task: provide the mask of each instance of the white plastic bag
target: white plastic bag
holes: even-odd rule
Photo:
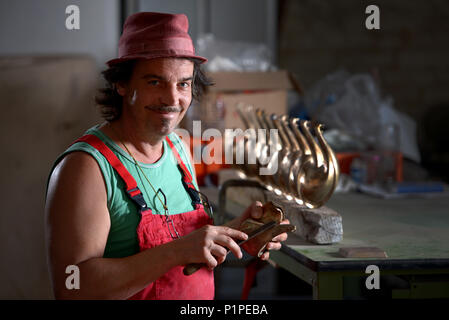
[[[392,97],[382,98],[376,83],[370,74],[360,74],[350,75],[347,71],[342,70],[328,75],[312,87],[310,91],[306,92],[305,103],[311,118],[325,124],[329,129],[336,129],[358,141],[359,150],[376,149],[382,149],[384,145],[383,137],[385,128],[396,125],[399,129],[399,144],[397,148],[409,159],[420,162],[420,157],[416,137],[416,124],[412,118],[394,109]]]
[[[206,57],[209,61],[205,66],[206,70],[211,72],[222,71],[267,71],[275,69],[271,62],[272,55],[267,46],[262,43],[258,44],[234,41],[229,41],[217,39],[211,34],[205,34],[198,38],[196,46],[197,54]]]

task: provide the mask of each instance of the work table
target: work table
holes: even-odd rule
[[[367,266],[374,265],[378,267],[384,284],[392,298],[437,297],[449,297],[449,195],[440,195],[430,198],[417,198],[383,199],[360,193],[333,194],[325,205],[341,214],[343,222],[343,240],[338,243],[326,245],[316,245],[304,240],[291,233],[280,251],[274,251],[270,254],[271,258],[278,266],[286,269],[311,285],[315,299],[363,298],[367,292],[363,282],[369,274],[365,273]],[[388,258],[344,258],[338,254],[339,249],[347,247],[378,247],[386,252]],[[226,213],[239,216],[244,207],[232,201],[226,201]],[[206,193],[212,203],[218,203],[218,188],[205,188],[201,191]]]

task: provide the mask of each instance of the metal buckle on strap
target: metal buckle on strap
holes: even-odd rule
[[[199,191],[197,191],[198,195],[200,199],[200,202],[203,206],[204,210],[209,217],[213,217],[213,208],[208,199],[207,196]]]
[[[143,210],[148,207],[147,206],[147,205],[143,196],[143,195],[138,187],[135,188],[130,190],[127,190],[127,192],[131,199]],[[139,193],[132,195],[135,191],[139,191]]]
[[[193,185],[188,186],[190,185],[184,180],[182,180],[182,184],[183,184],[185,189],[189,195],[192,201],[193,206],[194,206],[201,203],[201,200],[198,194],[198,192],[193,186]]]

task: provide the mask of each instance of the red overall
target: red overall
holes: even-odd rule
[[[147,206],[142,194],[135,180],[113,152],[95,135],[85,135],[74,142],[86,142],[99,151],[122,178],[126,185],[127,193],[139,208],[141,219],[137,229],[140,251],[146,250],[173,240],[168,228],[172,227],[165,215],[153,214]],[[176,266],[129,299],[135,300],[153,299],[164,300],[209,300],[214,298],[214,282],[213,271],[203,268],[188,277],[183,274],[183,266]],[[195,210],[170,216],[176,229],[181,237],[207,224],[213,224],[212,220],[206,213],[192,182],[192,177],[173,144],[167,136],[166,140],[178,161],[178,166],[183,177],[183,184],[190,196]]]

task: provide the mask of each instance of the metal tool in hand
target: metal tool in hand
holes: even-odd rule
[[[248,241],[252,239],[277,225],[277,221],[272,221],[268,223],[263,225],[255,230],[249,234],[248,235],[248,239],[244,240],[237,241],[237,244],[239,247]],[[192,263],[184,267],[183,271],[184,275],[190,275],[194,273],[198,270],[207,265],[204,263]],[[228,249],[227,253],[228,255],[230,251]]]

